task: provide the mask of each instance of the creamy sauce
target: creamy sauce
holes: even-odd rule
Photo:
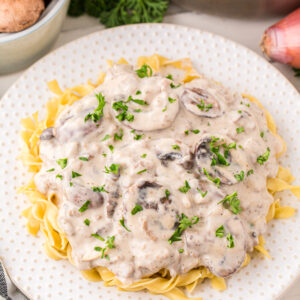
[[[38,189],[45,194],[56,193],[59,199],[59,210],[58,223],[71,244],[74,263],[79,269],[88,269],[98,266],[105,266],[115,274],[122,282],[131,283],[165,268],[169,270],[171,275],[181,274],[199,266],[205,266],[218,276],[228,276],[240,268],[248,251],[258,244],[258,236],[266,231],[265,217],[273,200],[266,188],[266,178],[276,176],[278,166],[275,155],[281,150],[281,144],[268,129],[263,112],[255,105],[237,95],[231,93],[215,82],[202,78],[174,88],[178,84],[160,74],[140,79],[129,65],[115,65],[109,71],[103,84],[92,94],[75,103],[61,114],[54,128],[47,129],[41,134],[40,153],[44,165],[34,179]],[[95,95],[101,92],[106,102],[100,121],[84,120],[86,115],[94,112],[99,103]],[[181,232],[180,241],[168,242],[179,225],[183,215],[195,223]],[[127,107],[128,120],[119,116],[124,111],[113,109],[114,102],[122,101]],[[235,212],[228,200],[225,204],[219,202],[236,192],[237,196],[230,199],[240,201]],[[105,240],[114,236],[114,248],[91,234],[97,234]],[[68,158],[66,166],[62,169],[55,160]],[[146,101],[146,105],[130,101],[125,103],[130,98]],[[90,204],[84,212],[78,211],[88,200]],[[108,172],[113,165],[120,165],[115,172]],[[263,164],[258,164],[258,158],[265,153]],[[142,209],[135,214],[131,213],[136,205]],[[104,190],[93,191],[92,187],[104,187]],[[113,138],[115,134],[122,135],[122,140]],[[81,175],[72,179],[72,171]],[[128,230],[119,223],[123,219]],[[222,156],[228,165],[221,164]],[[88,161],[78,159],[84,156]],[[130,115],[134,115],[134,120],[130,120]]]

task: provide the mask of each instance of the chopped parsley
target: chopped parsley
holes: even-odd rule
[[[237,135],[238,134],[239,134],[245,131],[244,128],[245,127],[240,127],[236,128]]]
[[[71,182],[69,182],[69,186],[72,187],[73,185],[73,183]]]
[[[179,253],[183,253],[184,252],[184,248],[183,250],[182,248],[178,250]]]
[[[207,104],[207,106],[202,98],[200,101],[200,104],[197,104],[197,107],[202,111],[204,111],[205,109],[206,112],[210,110],[211,108],[212,110],[212,104]]]
[[[197,190],[201,195],[203,199],[206,195],[207,195],[208,191],[202,192],[200,188],[197,188]]]
[[[56,177],[56,178],[60,178],[58,179],[63,180],[63,176],[61,174],[57,174]]]
[[[147,171],[147,169],[145,169],[138,171],[137,174],[141,174]]]
[[[136,204],[134,208],[132,209],[131,214],[134,215],[139,212],[143,210],[143,207],[141,205],[137,204]]]
[[[170,74],[165,77],[168,79],[173,80],[173,76]]]
[[[84,161],[88,161],[88,157],[79,157],[79,160]]]
[[[105,241],[105,239],[101,237],[101,236],[96,233],[90,235],[102,241]]]
[[[212,135],[210,145],[210,149],[211,151],[214,155],[212,159],[211,166],[214,166],[218,164],[228,166],[231,164],[225,160],[228,156],[230,147],[229,149],[226,144],[221,145],[224,147],[224,156],[219,152],[220,150],[220,146],[217,146],[215,145],[219,140],[220,139],[213,136]]]
[[[191,130],[192,133],[197,134],[201,131],[197,129],[193,129],[195,130]]]
[[[216,177],[215,179],[210,176],[205,168],[203,168],[203,171],[205,175],[206,175],[209,180],[216,184],[219,189],[219,187],[221,181],[219,177]]]
[[[95,122],[95,123],[99,121],[101,116],[103,116],[103,110],[106,103],[105,98],[100,92],[99,94],[95,94],[96,97],[98,101],[98,106],[95,110],[94,108],[94,113],[90,113],[86,115],[84,120],[85,122],[90,119]]]
[[[108,145],[108,147],[113,154],[114,148],[114,146],[112,145]]]
[[[147,156],[147,154],[145,153],[141,155],[141,158],[146,158]]]
[[[108,193],[107,189],[106,191],[105,188],[105,184],[100,187],[95,187],[97,186],[92,187],[92,190],[95,192],[103,192]]]
[[[245,180],[244,179],[244,174],[245,176],[244,171],[241,171],[240,174],[235,174],[234,176],[238,182]]]
[[[89,200],[87,200],[79,209],[78,211],[81,212],[83,212],[87,210],[89,205],[90,205],[91,201]]]
[[[123,130],[121,127],[119,131],[121,133],[119,134],[115,133],[114,136],[114,140],[120,140],[121,141],[123,137]]]
[[[260,133],[260,137],[263,138],[264,136],[264,132],[262,130]]]
[[[122,101],[117,101],[112,104],[112,108],[120,113],[115,117],[120,121],[128,120],[126,121],[131,122],[134,120],[134,115],[128,113],[128,106]]]
[[[67,158],[63,158],[65,159],[60,159],[56,160],[57,164],[62,168],[60,169],[63,169],[67,166],[68,160]]]
[[[109,139],[110,138],[112,137],[108,134],[104,135],[106,136],[100,141],[105,141]]]
[[[129,96],[127,101],[125,102],[127,103],[131,101],[140,105],[147,105],[149,104],[145,101],[140,99],[133,99],[132,96]]]
[[[105,171],[103,172],[108,173],[113,173],[117,175],[119,171],[120,164],[111,164],[111,165],[108,169],[105,165]]]
[[[219,227],[216,231],[216,237],[220,237],[220,238],[224,237],[225,233],[225,230],[223,225]]]
[[[129,232],[130,232],[132,231],[128,229],[125,224],[124,215],[123,218],[119,220],[120,224]]]
[[[170,193],[168,189],[166,189],[165,192],[166,199],[169,200]]]
[[[138,95],[142,93],[139,89],[137,92],[136,90],[136,95]]]
[[[134,109],[134,112],[142,112],[142,110],[140,109]]]
[[[185,180],[185,185],[184,186],[179,188],[179,192],[180,191],[183,193],[187,193],[191,188],[187,180]]]
[[[170,84],[170,87],[174,89],[175,88],[177,88],[181,86],[181,84],[175,85],[174,84],[172,81]]]
[[[177,214],[177,218],[179,218],[179,223],[178,227],[173,234],[168,240],[170,244],[177,241],[181,241],[181,238],[180,238],[183,232],[189,227],[191,227],[199,222],[199,217],[195,216],[190,219],[184,214],[182,212],[181,216],[178,216]]]
[[[218,204],[222,203],[224,207],[228,209],[230,208],[233,214],[239,214],[242,210],[242,208],[240,206],[240,201],[237,196],[237,192],[234,192],[233,194],[225,196],[225,198],[219,202],[218,203]]]
[[[237,111],[239,112],[237,113],[242,114],[242,111],[240,110]]]
[[[253,169],[251,169],[247,172],[247,176],[249,176],[254,173]]]
[[[115,238],[115,236],[110,236],[112,237],[108,236],[106,242],[107,247],[110,249],[115,248],[114,242]]]
[[[131,134],[132,133],[136,135],[134,136],[134,140],[139,140],[145,135],[143,134],[135,134],[135,131],[136,130],[131,130]]]
[[[185,135],[189,135],[189,130],[186,130],[184,131]]]
[[[55,171],[55,168],[51,168],[53,169],[49,169],[45,172],[51,172]]]
[[[90,225],[90,220],[89,219],[85,219],[84,222],[85,225],[88,226]]]
[[[147,77],[151,77],[152,75],[152,69],[149,65],[145,64],[143,64],[141,68],[136,70],[136,74],[141,78]]]
[[[78,177],[82,176],[82,175],[74,171],[72,171],[72,179]]]
[[[167,110],[167,104],[164,109],[161,111],[164,112]]]
[[[176,144],[175,145],[171,145],[174,150],[180,150],[180,146]]]
[[[171,103],[175,102],[177,100],[174,98],[168,97],[168,101]]]
[[[235,246],[234,241],[234,239],[232,235],[230,234],[232,233],[228,233],[226,237],[226,238],[228,242],[227,248],[228,247],[229,248],[233,248]]]
[[[270,151],[269,147],[268,147],[266,152],[261,155],[257,157],[257,162],[261,165],[265,164],[263,163],[265,162],[269,159]]]
[[[94,250],[99,252],[103,249],[101,247],[97,246],[93,248],[95,249]]]

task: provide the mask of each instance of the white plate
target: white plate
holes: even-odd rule
[[[94,299],[112,300],[117,299],[135,299],[139,300],[164,299],[164,296],[156,296],[144,293],[123,293],[114,288],[104,288],[101,283],[91,283],[82,278],[79,272],[66,261],[55,261],[46,257],[42,248],[43,240],[29,235],[24,227],[25,221],[19,214],[28,204],[24,197],[16,194],[15,189],[26,182],[29,177],[25,169],[16,158],[20,149],[20,119],[42,109],[51,94],[47,89],[46,82],[56,78],[63,88],[84,82],[88,79],[96,79],[99,71],[106,68],[106,59],[116,60],[123,57],[134,63],[139,55],[149,55],[156,53],[172,58],[190,57],[200,72],[221,82],[230,89],[249,93],[259,98],[274,117],[279,128],[279,132],[287,142],[288,151],[281,160],[283,165],[291,168],[294,175],[300,179],[300,157],[296,150],[300,147],[299,131],[300,115],[300,96],[293,86],[274,68],[263,59],[244,47],[216,35],[191,28],[164,24],[149,24],[120,27],[103,31],[89,35],[66,45],[48,55],[34,65],[13,85],[2,99],[0,113],[1,150],[0,155],[0,189],[1,193],[0,222],[0,253],[11,276],[17,285],[32,299],[53,299],[57,300]],[[198,286],[195,295],[208,299],[220,300],[259,299],[270,300],[281,294],[300,271],[300,217],[298,213],[295,217],[285,220],[275,220],[270,223],[265,245],[272,256],[272,260],[264,259],[257,254],[248,267],[243,269],[228,280],[228,289],[222,293],[212,290],[208,283]],[[290,193],[285,193],[284,202],[300,209],[299,202],[294,201]]]

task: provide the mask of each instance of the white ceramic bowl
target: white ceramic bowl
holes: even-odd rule
[[[46,53],[55,41],[60,31],[65,18],[70,0],[52,0],[36,24],[22,31],[15,33],[0,33],[0,75],[17,71],[23,69],[31,64]]]

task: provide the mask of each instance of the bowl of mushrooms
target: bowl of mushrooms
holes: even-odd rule
[[[60,31],[65,18],[70,0],[0,0],[0,75],[14,72],[25,68],[31,64],[46,53],[55,41]]]

